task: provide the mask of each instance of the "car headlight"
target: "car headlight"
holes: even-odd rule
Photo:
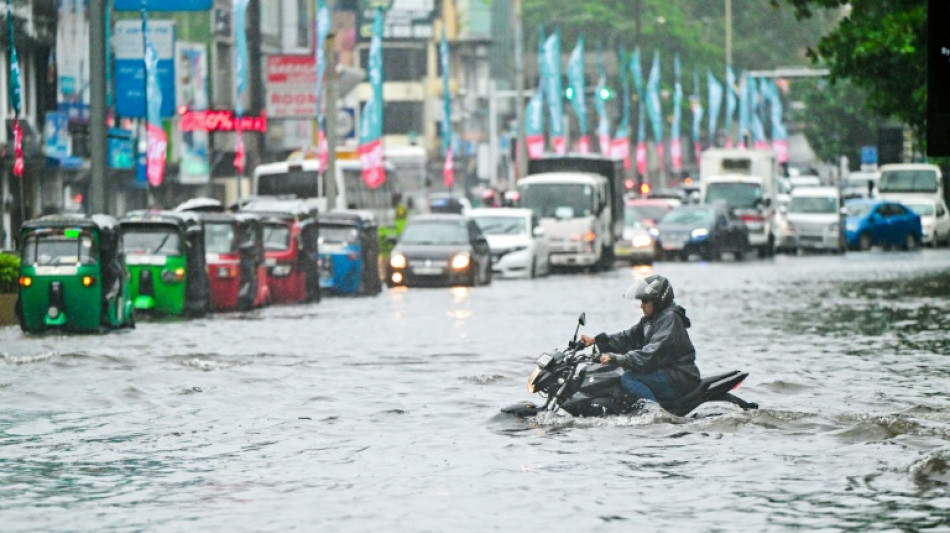
[[[858,223],[856,222],[847,222],[846,225],[846,229],[849,231],[856,231],[858,228]]]
[[[638,235],[633,237],[632,241],[632,245],[638,248],[649,247],[653,245],[653,240],[650,236],[646,235]]]
[[[451,267],[456,270],[462,270],[468,268],[470,263],[470,256],[466,253],[460,253],[455,255],[452,259],[451,263]]]
[[[660,232],[658,228],[654,227],[651,227],[647,230],[649,234],[655,238],[659,237]]]
[[[405,268],[407,263],[406,258],[402,253],[396,253],[391,256],[390,261],[390,265],[392,268],[399,269]]]
[[[708,230],[704,228],[698,228],[691,231],[691,237],[697,239],[703,238],[707,237],[708,233]]]

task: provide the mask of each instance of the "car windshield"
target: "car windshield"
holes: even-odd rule
[[[536,183],[522,185],[520,206],[532,209],[539,217],[548,218],[568,219],[589,216],[593,213],[593,190],[590,185],[573,183]]]
[[[465,221],[418,221],[407,225],[400,239],[400,243],[418,245],[434,245],[465,244],[469,242],[467,226]]]
[[[283,251],[290,249],[290,238],[291,234],[289,225],[283,224],[278,224],[271,223],[263,225],[263,243],[266,251]]]
[[[938,191],[938,183],[936,171],[931,170],[891,170],[882,172],[878,185],[878,191],[881,193],[923,193],[921,192],[933,193]]]
[[[935,208],[934,204],[926,203],[906,203],[905,205],[914,212],[919,215],[924,216],[934,216],[935,212]]]
[[[95,259],[92,252],[93,248],[93,241],[91,236],[87,234],[81,235],[76,235],[67,230],[66,234],[34,235],[26,239],[22,256],[22,262],[26,264],[50,266],[84,264],[95,264]]]
[[[204,228],[205,230],[205,247],[206,253],[221,254],[233,253],[237,250],[234,225],[227,223],[206,223]]]
[[[861,203],[857,203],[853,204],[847,204],[846,209],[847,215],[851,217],[862,217],[868,214],[873,208],[875,204]]]
[[[731,183],[709,183],[707,190],[705,203],[725,202],[730,207],[743,209],[757,207],[759,201],[762,197],[762,191],[760,185],[753,183],[742,183],[735,182]]]
[[[714,219],[714,211],[710,209],[674,209],[665,215],[661,221],[662,224],[695,225],[711,223]]]
[[[527,225],[525,217],[515,216],[483,216],[473,218],[483,233],[487,235],[520,235],[527,233]]]
[[[351,226],[334,226],[323,224],[319,230],[321,243],[336,243],[340,244],[355,243],[359,241],[359,233],[357,229]]]
[[[814,214],[832,214],[837,212],[837,200],[833,197],[803,197],[793,197],[789,205],[789,212],[795,213]]]
[[[178,232],[170,228],[123,228],[123,244],[127,254],[139,254],[173,256],[182,255]]]
[[[629,219],[658,221],[668,212],[670,208],[662,205],[628,205],[625,210],[625,220]]]

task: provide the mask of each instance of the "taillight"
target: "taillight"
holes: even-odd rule
[[[82,276],[82,285],[85,287],[89,287],[93,286],[96,282],[96,278],[92,276]]]
[[[28,276],[22,276],[20,277],[19,278],[19,282],[20,286],[25,287],[30,287],[32,284],[32,278]]]
[[[765,218],[764,216],[756,214],[745,214],[740,216],[740,220],[743,222],[764,222]]]

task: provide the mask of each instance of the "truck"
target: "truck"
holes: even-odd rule
[[[603,270],[611,268],[614,259],[613,250],[615,241],[622,236],[624,203],[623,196],[624,169],[622,161],[594,155],[569,154],[565,155],[548,155],[529,161],[527,175],[519,181],[520,206],[533,209],[541,222],[550,251],[550,262],[552,267],[585,267]]]
[[[711,148],[702,152],[700,162],[700,203],[724,203],[733,210],[748,228],[750,245],[756,248],[760,257],[772,256],[776,242],[775,204],[778,191],[778,169],[776,153],[770,150],[730,149]]]

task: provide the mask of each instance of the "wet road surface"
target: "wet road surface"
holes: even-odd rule
[[[539,280],[500,280],[476,289],[393,289],[371,298],[326,299],[314,305],[274,307],[245,314],[221,314],[194,321],[139,322],[136,330],[86,336],[25,336],[15,327],[0,328],[0,528],[4,531],[202,530],[469,531],[532,529],[591,531],[776,531],[794,529],[833,531],[937,531],[950,529],[950,412],[947,405],[950,376],[950,250],[926,250],[909,253],[871,253],[712,263],[658,263],[654,269],[670,278],[694,325],[690,331],[704,376],[737,368],[751,373],[737,394],[763,408],[745,413],[730,405],[705,405],[685,419],[657,411],[635,416],[585,420],[560,416],[524,421],[498,415],[501,406],[531,398],[524,386],[539,352],[567,344],[580,311],[587,312],[587,335],[629,327],[641,315],[637,306],[619,296],[630,283],[651,270],[623,266],[607,273],[555,275]]]

